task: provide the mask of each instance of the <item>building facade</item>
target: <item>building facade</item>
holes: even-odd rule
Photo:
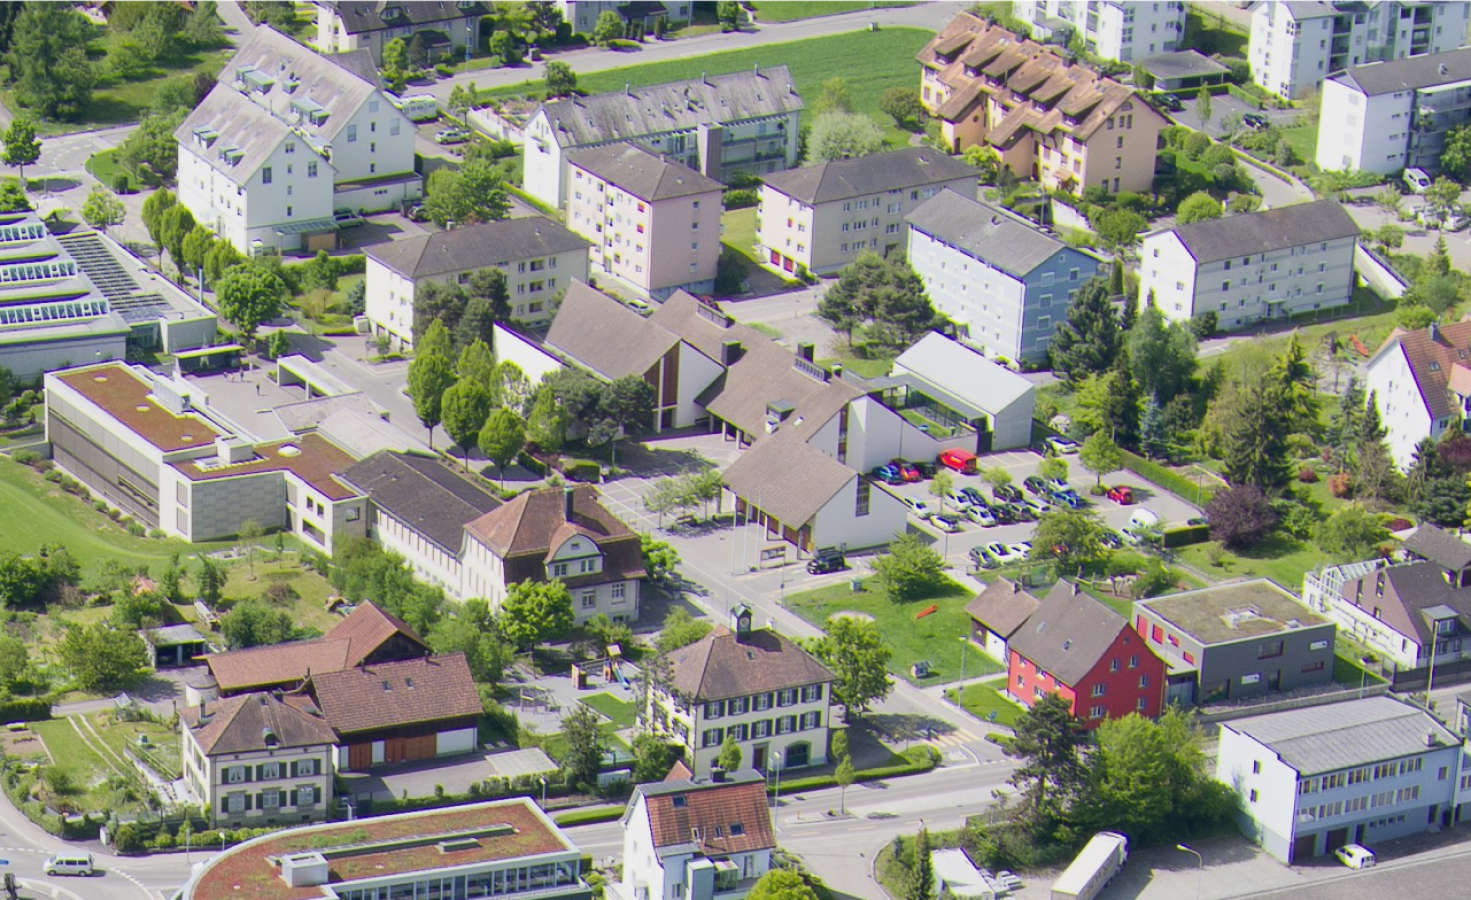
[[[1417,444],[1428,438],[1438,442],[1450,429],[1463,428],[1471,416],[1471,369],[1466,360],[1471,347],[1471,322],[1458,322],[1442,326],[1437,324],[1411,332],[1396,330],[1369,360],[1366,382],[1384,427],[1391,455],[1401,470],[1408,470],[1414,461]]]
[[[678,289],[696,293],[713,293],[720,245],[723,185],[682,164],[655,154],[637,144],[625,143],[574,151],[568,157],[570,192],[567,201],[567,221],[571,230],[592,242],[591,261],[596,269],[661,301]]]
[[[1335,200],[1322,201],[1191,223],[1145,236],[1142,249],[1140,296],[1150,297],[1166,318],[1183,322],[1214,312],[1219,327],[1229,331],[1263,320],[1284,319],[1300,313],[1346,305],[1351,301],[1355,275],[1353,261],[1360,228]]]
[[[670,25],[691,21],[693,4],[687,0],[673,0],[669,2],[641,3],[630,3],[626,0],[555,0],[555,4],[574,34],[591,36],[602,13],[609,11],[617,12],[628,22],[627,10],[634,7],[638,20],[646,22],[653,18],[664,17]]]
[[[832,161],[769,175],[761,186],[756,225],[757,254],[762,263],[788,273],[804,271],[823,275],[835,273],[865,251],[885,254],[906,244],[905,217],[936,194],[947,189],[972,199],[976,192],[976,172],[971,165],[931,149],[911,148],[900,151]]]
[[[1380,842],[1453,825],[1461,821],[1464,797],[1471,793],[1471,777],[1459,738],[1425,711],[1384,695],[1221,722],[1215,777],[1240,795],[1238,822],[1243,832],[1281,862],[1300,864],[1353,842],[1377,846]]]
[[[1043,365],[1054,330],[1064,322],[1073,297],[1084,283],[1100,273],[1101,259],[1070,247],[1008,211],[947,191],[920,206],[908,216],[907,259],[921,279],[937,311],[956,324],[960,341],[994,359]]]
[[[1318,89],[1334,73],[1359,65],[1447,51],[1465,45],[1471,17],[1471,2],[1393,2],[1366,4],[1327,2],[1259,2],[1252,6],[1252,23],[1248,53],[1253,81],[1266,90],[1289,99],[1301,99],[1307,92]]]
[[[1081,37],[1087,52],[1104,59],[1130,63],[1143,57],[1176,50],[1184,36],[1186,15],[1185,4],[1179,0],[1152,0],[1148,2],[1127,2],[1123,0],[1106,0],[1102,2],[1080,2],[1076,0],[1024,0],[1014,4],[1013,14],[1031,25],[1033,36],[1070,45],[1072,36]]]
[[[384,44],[399,38],[407,44],[419,34],[429,53],[431,64],[440,62],[441,55],[464,56],[467,46],[473,50],[479,43],[481,18],[491,13],[490,4],[468,0],[438,0],[431,2],[359,2],[354,0],[317,0],[312,4],[315,12],[314,46],[323,54],[345,53],[361,49],[370,51],[375,63],[382,65]]]
[[[933,331],[896,358],[889,380],[902,386],[903,398],[889,401],[896,407],[932,420],[938,427],[958,432],[973,431],[976,438],[974,447],[965,447],[978,455],[1030,446],[1035,387],[1025,378],[982,356],[978,351],[944,335]]]
[[[1471,120],[1471,49],[1459,49],[1427,56],[1356,66],[1334,74],[1323,84],[1316,161],[1323,170],[1360,170],[1389,175],[1408,167],[1417,167],[1433,175],[1441,171],[1440,159],[1448,132]]]

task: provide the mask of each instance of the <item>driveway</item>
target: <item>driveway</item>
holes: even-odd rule
[[[1405,230],[1404,246],[1393,252],[1426,256],[1432,253],[1439,238],[1444,236],[1453,266],[1462,272],[1471,269],[1471,229],[1450,233],[1424,228],[1413,221],[1401,222],[1394,216],[1370,202],[1362,204],[1348,204],[1343,207],[1361,228],[1372,231],[1387,223],[1393,223]],[[1419,210],[1424,204],[1423,197],[1408,195],[1402,198],[1402,208],[1411,212]],[[1459,203],[1464,204],[1471,200],[1471,190],[1462,193]],[[1380,186],[1374,193],[1382,191]]]
[[[1290,127],[1302,112],[1292,109],[1278,110],[1259,110],[1247,103],[1229,94],[1211,96],[1211,119],[1203,128],[1198,112],[1198,99],[1193,93],[1178,94],[1184,108],[1178,112],[1167,114],[1179,124],[1198,131],[1202,131],[1219,140],[1225,133],[1223,123],[1233,112],[1240,116],[1255,113],[1266,117],[1270,123],[1282,127]]]
[[[472,783],[486,780],[492,775],[487,758],[495,751],[479,750],[463,755],[441,759],[432,759],[381,768],[365,773],[344,773],[339,776],[346,788],[338,795],[355,801],[365,799],[421,798],[435,796],[437,786],[443,786],[445,793],[466,794]]]

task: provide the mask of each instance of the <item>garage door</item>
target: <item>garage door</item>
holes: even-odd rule
[[[1317,834],[1303,835],[1296,838],[1293,844],[1292,862],[1306,861],[1314,856]]]
[[[436,737],[436,755],[440,756],[470,751],[475,748],[477,732],[475,726],[463,729],[442,731]]]

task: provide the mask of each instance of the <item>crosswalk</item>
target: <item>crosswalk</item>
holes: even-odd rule
[[[957,729],[941,735],[934,736],[925,741],[939,748],[956,747],[962,747],[981,740],[980,736],[964,729]]]

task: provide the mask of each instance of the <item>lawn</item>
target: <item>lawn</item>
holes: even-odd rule
[[[615,727],[620,730],[633,727],[636,716],[635,704],[623,701],[605,692],[601,692],[582,698],[581,702],[610,720]]]
[[[1311,163],[1315,162],[1318,130],[1316,125],[1304,124],[1282,129],[1282,137],[1288,142],[1298,159],[1305,163]]]
[[[911,666],[920,660],[929,661],[931,676],[916,683],[929,684],[958,680],[960,676],[962,643],[970,631],[970,620],[963,608],[974,596],[970,589],[949,581],[935,596],[906,603],[893,603],[882,590],[864,588],[854,593],[846,582],[789,596],[785,605],[814,625],[821,628],[831,615],[849,612],[870,616],[892,650],[890,672],[913,682]],[[966,650],[965,675],[969,677],[998,672],[1002,667],[971,647]],[[915,617],[932,605],[939,606],[937,611],[922,618]]]
[[[320,334],[339,331],[352,326],[352,318],[345,312],[348,293],[355,284],[365,279],[364,273],[339,276],[336,290],[323,297],[319,297],[316,291],[296,295],[291,302],[309,320],[313,333]]]
[[[1211,547],[1219,547],[1219,542],[1207,542],[1176,549],[1180,559],[1215,579],[1266,577],[1293,592],[1300,591],[1305,573],[1327,562],[1322,551],[1309,542],[1299,541],[1281,533],[1273,533],[1262,545],[1247,551],[1227,551],[1220,566],[1213,566],[1210,561]]]
[[[1349,307],[1306,314],[1298,320],[1294,331],[1281,331],[1267,336],[1237,342],[1221,353],[1208,358],[1207,365],[1218,359],[1229,363],[1253,343],[1259,343],[1275,356],[1286,348],[1291,336],[1295,332],[1305,350],[1316,364],[1322,357],[1317,351],[1326,335],[1333,333],[1337,335],[1340,348],[1338,352],[1347,360],[1363,360],[1349,341],[1350,336],[1357,336],[1372,355],[1394,329],[1394,305],[1386,303],[1370,290],[1360,287],[1354,289],[1353,302]],[[1336,319],[1314,322],[1314,315],[1324,316],[1338,315]],[[1332,375],[1329,371],[1327,376],[1331,383]]]
[[[982,721],[992,722],[1010,728],[1014,727],[1016,721],[1024,711],[1021,707],[1003,697],[995,686],[991,684],[978,683],[966,686],[960,697],[960,705],[968,712]],[[947,695],[953,703],[956,698],[956,690],[947,691]]]
[[[133,175],[117,161],[118,150],[114,148],[96,153],[88,159],[85,165],[86,170],[105,186],[112,187],[118,176],[127,176],[131,183],[134,179]]]
[[[871,9],[905,7],[915,4],[901,0],[878,0],[872,3],[867,0],[822,0],[818,2],[802,2],[798,0],[783,0],[779,2],[766,1],[748,5],[756,10],[755,21],[769,23],[781,23]]]
[[[723,244],[741,254],[754,263],[758,263],[755,247],[757,207],[726,211],[722,215],[722,230],[721,239]]]
[[[552,759],[559,762],[565,757],[568,749],[567,741],[564,733],[543,734],[529,733],[523,731],[520,740],[521,747],[539,747]],[[610,722],[604,722],[599,727],[608,748],[619,759],[631,759],[631,751],[627,744],[617,737],[618,726]]]
[[[129,749],[143,757],[160,775],[177,778],[181,776],[179,737],[168,725],[146,720],[132,721],[121,721],[110,711],[102,711],[88,715],[87,719],[105,746],[120,759],[127,759],[124,749]],[[147,736],[148,744],[140,747],[138,740],[140,735]],[[90,736],[94,741],[99,738]]]
[[[43,788],[44,800],[58,808],[64,807],[87,812],[112,811],[124,816],[139,812],[144,808],[143,799],[136,787],[139,779],[135,769],[104,755],[107,751],[98,749],[98,737],[82,728],[88,739],[81,738],[69,718],[64,717],[48,721],[32,723],[28,727],[41,738],[54,762],[49,768],[64,774],[71,788],[61,797],[53,797]]]
[[[297,564],[298,554],[288,554],[280,561],[273,560],[274,550],[268,546],[258,551],[252,579],[250,567],[242,562],[234,564],[227,569],[227,581],[223,591],[224,599],[232,602],[261,596],[272,583],[284,582],[297,592],[299,598],[289,608],[296,627],[313,628],[324,633],[341,621],[341,617],[327,611],[326,600],[335,593],[330,583],[322,576],[311,570]],[[273,538],[267,538],[265,543],[270,544]]]

